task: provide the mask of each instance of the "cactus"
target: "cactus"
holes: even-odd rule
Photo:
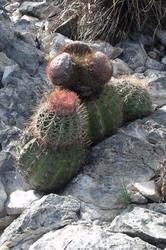
[[[88,135],[91,141],[95,142],[101,139],[106,136],[112,135],[122,123],[122,104],[121,99],[120,99],[115,87],[113,86],[107,86],[106,84],[103,91],[98,98],[95,99],[85,103],[88,113],[87,120],[88,118]]]
[[[41,104],[38,109],[36,114],[32,118],[32,124],[34,128],[34,133],[40,140],[44,145],[48,144],[55,148],[65,147],[69,147],[74,144],[79,143],[83,143],[86,137],[86,112],[84,106],[80,105],[80,101],[78,97],[74,92],[63,90],[56,90],[49,96],[49,100],[46,102]]]
[[[152,109],[152,102],[149,94],[144,86],[144,82],[141,80],[135,77],[129,76],[128,78],[127,76],[117,80],[119,81],[113,83],[117,90],[123,102],[124,121],[130,121],[141,118],[147,116],[151,113]]]
[[[84,43],[76,41],[65,45],[60,51],[60,53],[49,62],[47,68],[47,75],[49,79],[54,85],[58,85],[63,88],[68,89],[77,93],[82,100],[84,100],[87,98],[92,98],[95,96],[99,95],[103,88],[104,84],[108,82],[112,76],[113,70],[112,64],[110,60],[104,53],[100,52],[95,52],[91,53],[89,46]]]
[[[24,178],[32,187],[32,188],[46,192],[57,191],[61,188],[78,173],[81,167],[85,160],[86,152],[82,144],[75,145],[69,149],[60,149],[54,150],[50,147],[46,147],[42,146],[40,142],[36,138],[32,139],[27,143],[25,143],[24,137],[23,133],[22,138],[24,141],[20,141],[19,149],[20,148],[18,155],[19,155],[18,159],[19,163],[19,169]],[[23,146],[21,149],[21,144]]]

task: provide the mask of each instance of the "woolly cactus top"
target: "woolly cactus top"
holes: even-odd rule
[[[63,115],[63,116],[71,114],[75,112],[77,108],[80,103],[79,97],[78,97],[76,93],[66,90],[57,90],[53,92],[50,95],[48,100],[50,109],[53,111],[55,111],[56,115]]]

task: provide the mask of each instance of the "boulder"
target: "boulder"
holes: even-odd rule
[[[0,246],[6,245],[11,248],[16,246],[20,244],[20,245],[24,245],[28,242],[29,247],[31,245],[39,238],[44,234],[49,231],[55,230],[63,227],[74,222],[78,222],[78,216],[80,208],[80,203],[74,198],[70,196],[68,197],[59,196],[54,194],[50,194],[45,196],[44,196],[39,200],[33,202],[31,206],[25,210],[18,218],[11,223],[1,235],[0,242]],[[22,247],[20,246],[16,249],[21,249]]]
[[[165,225],[166,215],[149,210],[150,209],[143,208],[136,206],[130,205],[122,214],[116,217],[112,222],[109,228],[110,231],[115,233],[124,233],[133,237],[138,237],[145,241],[150,243],[162,249],[166,246],[166,229]]]
[[[128,64],[129,67],[134,70],[139,67],[141,66],[145,66],[147,58],[147,55],[142,45],[139,45],[138,43],[126,41],[123,41],[118,44],[118,46],[121,48],[123,48],[123,50],[122,54],[118,57]]]
[[[117,234],[111,233],[107,230],[99,226],[93,226],[93,227],[86,225],[69,225],[64,228],[60,229],[56,231],[52,231],[46,234],[33,244],[28,250],[48,249],[57,250],[67,249],[65,250],[82,249],[98,249],[107,250],[109,249],[114,250],[118,249],[119,250],[142,250],[146,249],[153,250],[157,250],[157,248],[145,242],[138,238],[133,238],[124,234],[118,233]]]

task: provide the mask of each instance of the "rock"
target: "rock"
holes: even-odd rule
[[[166,56],[164,56],[161,60],[162,63],[166,65]]]
[[[153,204],[149,204],[148,208],[153,211],[166,215],[166,203],[151,203]]]
[[[29,15],[35,17],[40,17],[41,13],[42,13],[42,9],[43,7],[47,7],[48,5],[49,4],[45,1],[35,2],[30,1],[27,1],[23,2],[19,8],[19,12],[23,15]]]
[[[148,90],[152,98],[153,103],[157,108],[161,107],[166,104],[166,74],[165,70],[164,72],[153,70],[148,70],[144,72],[145,78],[146,84],[147,82]]]
[[[65,250],[82,249],[99,249],[106,250],[110,249],[114,250],[118,249],[119,250],[133,250],[131,249],[140,250],[147,249],[154,250],[158,248],[149,244],[143,241],[138,238],[132,238],[124,234],[119,233],[115,234],[111,233],[104,229],[98,226],[91,227],[86,225],[70,225],[56,231],[52,231],[46,234],[42,237],[29,248],[29,250],[47,249],[58,250],[67,249]],[[56,243],[58,238],[58,244]]]
[[[57,33],[55,33],[55,36],[53,40],[52,41],[52,46],[51,44],[49,55],[51,58],[57,55],[59,51],[62,46],[69,42],[71,42],[71,40],[70,39],[66,37],[61,34]]]
[[[6,22],[0,22],[1,29],[0,30],[0,51],[1,51],[5,52],[8,57],[18,63],[19,66],[27,71],[30,75],[34,75],[41,62],[43,62],[45,54],[33,46],[30,45],[22,41],[17,39],[14,37],[14,33],[10,27]]]
[[[158,53],[154,51],[150,51],[148,54],[148,55],[151,59],[159,61],[159,57]]]
[[[12,13],[11,20],[13,23],[17,22],[21,17],[21,13],[20,15],[19,9],[16,10]]]
[[[135,188],[144,196],[149,199],[156,202],[159,202],[161,198],[160,195],[159,190],[156,183],[155,184],[154,180],[149,181],[141,182],[137,183],[139,182],[134,183]]]
[[[123,50],[122,54],[118,57],[128,64],[129,67],[134,70],[139,67],[141,66],[145,66],[147,58],[147,55],[143,47],[143,46],[133,42],[123,41],[125,42],[121,42],[117,45],[121,48],[123,48]]]
[[[121,75],[128,75],[133,73],[133,70],[130,68],[129,68],[127,64],[120,59],[118,58],[113,60],[112,59],[113,69],[113,76],[116,76],[114,77]]]
[[[158,70],[163,71],[165,68],[165,66],[161,63],[149,57],[148,56],[146,63],[146,67],[150,69]]]
[[[51,47],[53,43],[53,39],[56,40],[53,38],[56,38],[57,34],[53,33],[55,34],[49,34],[45,33],[47,34],[41,34],[38,36],[38,40],[40,45],[40,49],[46,53],[47,54],[49,54],[50,50]],[[58,50],[59,52],[60,47]],[[61,36],[60,33],[59,36]],[[56,44],[57,46],[57,43]]]
[[[12,223],[17,217],[18,216],[6,216],[2,218],[0,218],[0,233]],[[0,249],[1,250],[1,247]]]
[[[165,46],[166,46],[166,31],[157,29],[156,32],[156,34],[155,34],[158,40]]]
[[[31,187],[27,184],[25,182],[18,172],[17,171],[14,164],[15,164],[15,159],[12,154],[3,150],[0,153],[0,172],[2,183],[5,188],[5,191],[7,195],[9,195],[13,192],[19,189],[22,190],[26,191],[31,189]]]
[[[166,215],[161,214],[150,210],[148,209],[130,205],[122,214],[116,217],[112,222],[109,228],[110,232],[123,233],[127,234],[133,237],[138,237],[147,242],[149,242],[154,245],[162,249],[166,246],[166,229],[165,225]]]
[[[133,71],[136,73],[144,73],[146,71],[146,67],[145,66],[141,66],[137,68]]]
[[[148,200],[142,195],[138,192],[132,192],[130,193],[131,203],[141,204],[145,204],[148,203]]]
[[[16,2],[9,4],[5,6],[5,8],[8,12],[12,12],[16,10],[20,5],[20,3],[19,2]]]
[[[16,191],[11,193],[7,200],[5,205],[5,209],[8,215],[20,215],[30,204],[36,200],[41,198],[42,196],[42,194],[40,193],[38,193],[33,190],[26,191],[18,190]]]
[[[120,193],[117,192],[117,189],[114,185],[111,189],[111,193],[109,189],[107,189],[105,185],[100,183],[93,178],[87,175],[84,175],[80,174],[69,184],[63,193],[63,195],[67,195],[71,194],[79,200],[92,205],[98,208],[97,211],[100,215],[102,210],[106,210],[109,215],[109,219],[113,219],[119,212],[119,210],[123,208],[124,204],[120,203],[118,203],[118,198],[120,198]],[[108,216],[107,214],[106,217]]]
[[[6,193],[3,185],[1,181],[0,179],[0,218],[2,213],[3,215],[4,209],[4,205],[7,198],[7,194]]]
[[[155,52],[158,56],[159,57],[164,57],[164,55],[163,51],[158,50],[157,48],[153,48],[153,52]]]
[[[92,204],[99,210],[107,209],[110,213],[110,218],[111,218],[121,211],[117,209],[126,205],[126,200],[121,197],[121,191],[124,191],[125,186],[131,184],[137,180],[137,182],[146,181],[155,176],[156,170],[160,168],[160,160],[163,158],[166,146],[166,130],[165,126],[166,122],[166,106],[160,109],[147,118],[135,121],[126,126],[122,127],[116,134],[95,146],[91,149],[92,161],[89,165],[83,168],[82,174],[80,174],[71,182],[69,184],[64,191],[64,195],[73,195],[85,203]],[[151,140],[150,134],[156,133],[154,140]],[[117,202],[121,199],[121,203]]]
[[[0,246],[6,245],[9,247],[16,247],[18,244],[25,245],[27,241],[31,245],[39,238],[44,234],[49,231],[58,229],[63,227],[74,222],[78,221],[78,216],[80,208],[80,203],[74,198],[70,196],[66,197],[60,196],[53,194],[48,195],[44,196],[39,200],[32,203],[31,207],[27,208],[16,220],[11,223],[8,227],[2,234],[0,240]],[[16,248],[21,250],[21,245],[20,248]]]
[[[149,35],[148,34],[143,32],[144,31],[139,31],[141,32],[136,32],[132,34],[129,35],[132,40],[137,43],[140,44],[151,46],[153,43],[153,37]]]
[[[93,41],[87,44],[91,47],[92,51],[100,51],[107,55],[110,59],[114,59],[116,58],[122,53],[123,49],[119,47],[113,47],[110,43],[100,40],[96,40],[98,41]]]

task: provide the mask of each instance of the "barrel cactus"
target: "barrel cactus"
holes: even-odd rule
[[[104,53],[100,52],[92,52],[90,48],[86,43],[76,41],[71,43],[67,44],[61,48],[60,53],[49,62],[47,68],[47,75],[50,81],[55,85],[61,86],[63,88],[68,89],[77,93],[82,100],[95,96],[99,95],[103,88],[104,84],[108,82],[112,76],[113,70],[112,64],[110,60]]]
[[[138,78],[131,76],[126,76],[113,83],[117,90],[123,102],[124,121],[130,121],[141,118],[147,116],[151,113],[152,109],[152,102],[147,90],[143,81]]]
[[[70,148],[60,149],[55,150],[49,146],[47,147],[43,146],[37,138],[32,138],[29,142],[25,143],[25,140],[20,142],[18,155],[19,165],[19,170],[21,174],[22,174],[24,178],[34,189],[44,191],[44,192],[57,191],[61,188],[78,173],[81,167],[85,160],[86,151],[83,144],[79,144],[75,145]],[[27,132],[22,135],[22,141]]]
[[[86,136],[86,114],[85,107],[80,104],[80,100],[76,93],[70,91],[64,90],[56,90],[51,93],[47,102],[40,104],[32,118],[32,125],[34,128],[34,135],[45,145],[50,145],[54,148],[62,148],[60,147],[68,148],[74,144],[81,143],[85,140]]]
[[[93,100],[84,103],[87,108],[88,115],[87,117],[88,121],[87,126],[88,124],[88,133],[89,137],[92,142],[95,142],[103,138],[103,137],[111,135],[116,132],[117,128],[122,125],[122,103],[120,98],[114,86],[108,86],[106,85],[103,90],[99,97]]]

